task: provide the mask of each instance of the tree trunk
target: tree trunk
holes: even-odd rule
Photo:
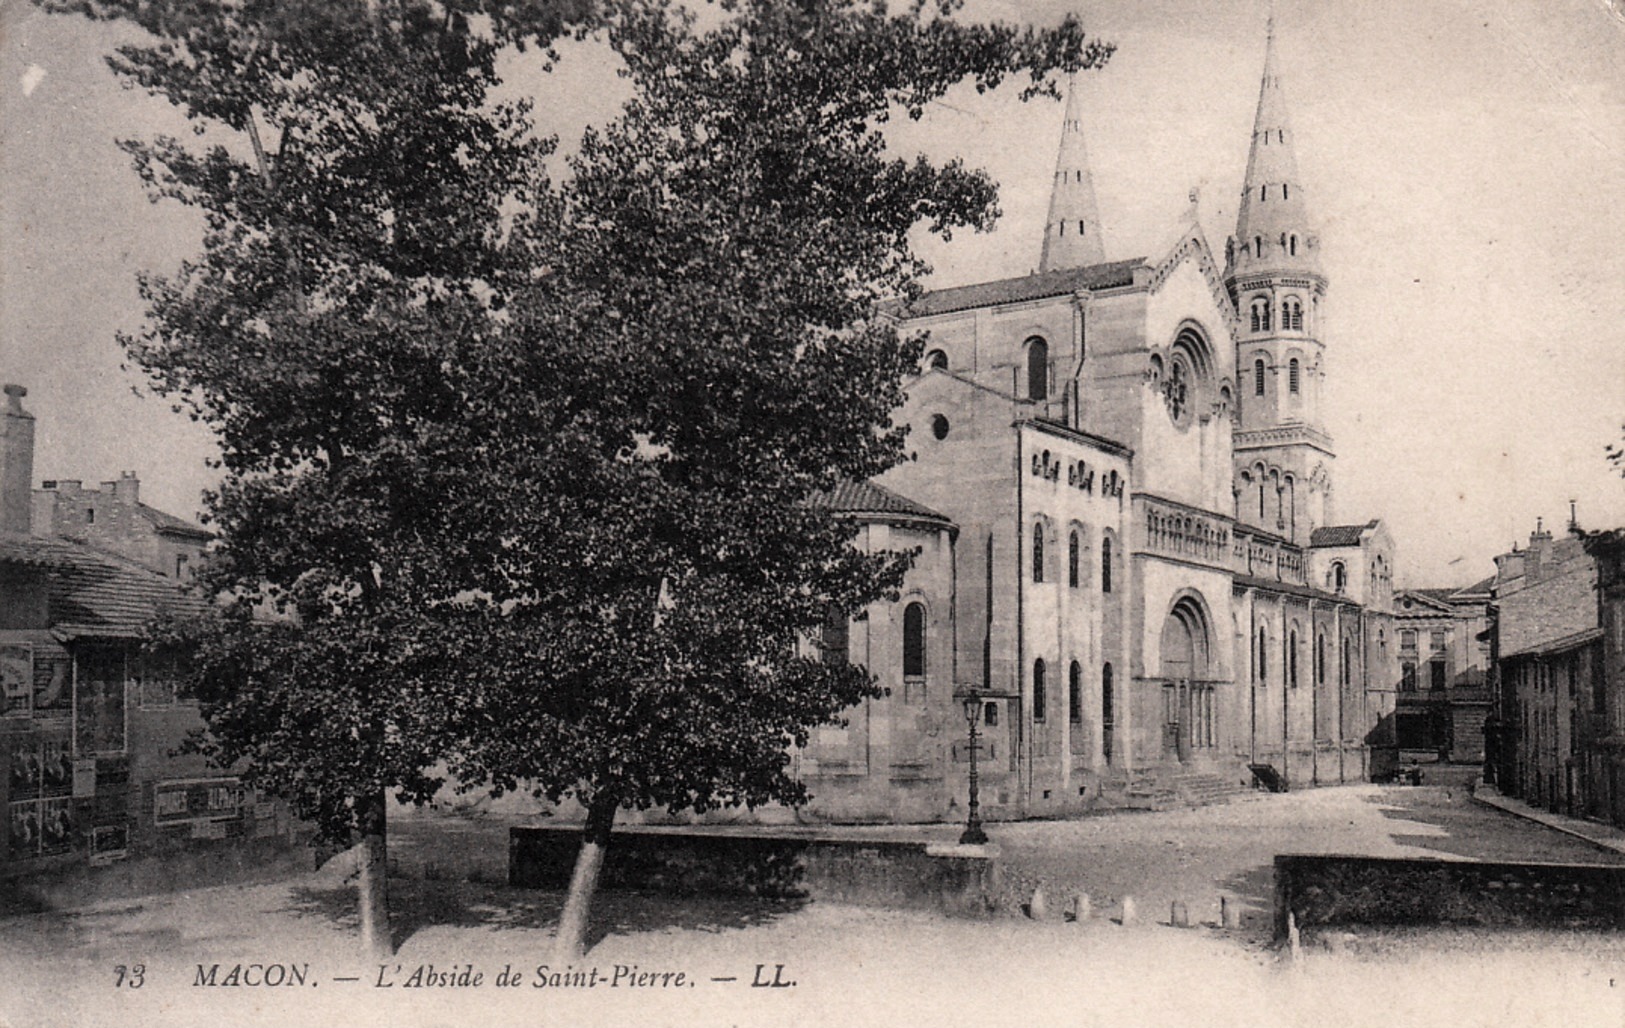
[[[394,955],[394,944],[390,925],[387,882],[387,858],[386,835],[387,803],[385,794],[381,791],[358,799],[359,843],[357,848],[358,900],[363,945],[370,957],[381,960]]]
[[[613,799],[598,798],[589,807],[587,821],[555,939],[554,959],[557,964],[565,966],[584,957],[592,901],[595,894],[618,805]]]

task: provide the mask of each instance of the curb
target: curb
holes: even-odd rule
[[[1520,802],[1503,796],[1497,792],[1486,793],[1483,785],[1471,796],[1475,802],[1541,825],[1610,852],[1625,855],[1625,835],[1618,840],[1602,838],[1574,826],[1573,819],[1536,810]],[[1587,828],[1603,828],[1606,826],[1586,824]]]

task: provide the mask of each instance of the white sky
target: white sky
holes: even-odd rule
[[[1463,584],[1491,573],[1489,557],[1525,537],[1539,514],[1560,528],[1572,497],[1588,527],[1625,524],[1625,484],[1603,461],[1603,445],[1620,439],[1625,410],[1625,21],[1602,0],[1370,0],[1349,4],[1278,0],[1278,47],[1308,205],[1320,224],[1328,279],[1329,427],[1337,443],[1338,520],[1386,519],[1398,544],[1403,585]],[[21,0],[0,0],[0,377],[25,384],[38,425],[36,477],[102,481],[138,469],[147,501],[183,516],[198,509],[198,492],[212,482],[207,434],[155,398],[135,396],[140,374],[124,370],[114,332],[141,324],[135,272],[168,270],[198,247],[197,219],[173,205],[151,206],[114,139],[187,130],[166,104],[119,86],[100,59],[119,30],[42,14]],[[1219,254],[1232,227],[1263,56],[1263,0],[1146,0],[1115,4],[972,0],[969,16],[1052,23],[1069,7],[1120,49],[1104,72],[1086,78],[1086,126],[1109,259],[1156,254],[1195,185],[1201,188],[1204,231]],[[960,156],[1001,182],[1003,219],[993,234],[923,242],[940,286],[1025,273],[1037,263],[1061,114],[1055,102],[1017,103],[1010,87],[986,96],[960,91],[893,138],[898,151]],[[550,78],[532,64],[513,64],[513,89],[536,95],[540,120],[570,140],[584,122],[605,116],[625,88],[589,51],[574,49]]]

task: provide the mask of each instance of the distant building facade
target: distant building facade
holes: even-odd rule
[[[1479,765],[1484,759],[1485,726],[1490,710],[1490,644],[1486,633],[1494,577],[1463,588],[1422,588],[1401,591],[1396,598],[1394,614],[1400,665],[1400,685],[1396,700],[1396,744],[1405,759]]]
[[[101,483],[101,489],[87,489],[77,480],[46,480],[33,494],[33,531],[44,538],[69,537],[126,556],[165,576],[184,582],[190,578],[214,534],[196,524],[154,508],[140,500],[140,482],[135,471],[124,471],[118,480]]]
[[[1599,562],[1576,537],[1556,538],[1538,526],[1526,548],[1497,556],[1492,643],[1499,659],[1493,730],[1497,784],[1505,792],[1556,812],[1625,823],[1613,763],[1622,734],[1612,726],[1620,682],[1606,673],[1603,615],[1608,609],[1600,589]]]

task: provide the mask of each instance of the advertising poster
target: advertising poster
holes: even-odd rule
[[[34,688],[33,679],[32,652],[30,647],[18,645],[0,646],[0,716],[25,717],[29,715]]]
[[[31,735],[13,737],[7,740],[6,749],[8,772],[9,795],[14,800],[25,798],[37,798],[41,787],[42,771],[37,739]]]
[[[74,764],[71,752],[71,736],[65,732],[59,735],[41,738],[39,742],[39,759],[41,786],[41,795],[46,796],[72,795],[74,779]]]
[[[40,800],[38,819],[41,843],[40,852],[44,854],[64,853],[74,849],[79,837],[72,800],[68,798]]]
[[[105,865],[125,858],[128,854],[129,836],[129,825],[101,825],[93,828],[91,834],[90,863],[94,866]]]
[[[33,655],[33,713],[36,718],[68,718],[72,711],[72,690],[71,659],[66,652],[36,651]]]
[[[14,860],[37,855],[40,851],[40,827],[38,802],[33,800],[8,803],[8,849]]]

